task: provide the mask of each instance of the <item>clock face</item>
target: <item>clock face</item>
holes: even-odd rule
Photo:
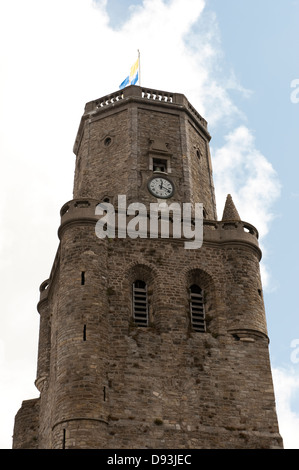
[[[149,181],[148,186],[149,190],[152,194],[158,198],[168,198],[172,196],[174,191],[174,188],[171,182],[167,179],[163,177],[154,177]]]

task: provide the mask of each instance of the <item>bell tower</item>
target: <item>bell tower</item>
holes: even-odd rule
[[[207,123],[183,95],[130,86],[122,90],[86,104],[74,145],[76,159],[73,198],[62,207],[58,249],[49,278],[41,284],[39,304],[40,328],[36,386],[40,393],[39,399],[24,401],[15,419],[13,448],[75,449],[240,448],[281,448],[282,442],[278,428],[268,346],[268,338],[259,265],[261,255],[256,228],[241,219],[229,194],[220,221],[217,217]],[[148,216],[143,236],[97,236],[96,227],[100,217],[97,209],[102,202],[114,208],[116,225],[120,223],[120,195],[128,205],[142,204],[150,214],[151,205],[156,203],[202,205],[203,219],[203,243],[199,249],[185,249],[186,235],[174,236],[174,218],[169,218],[169,237],[150,236]],[[121,213],[127,225],[133,219],[132,213]]]
[[[159,195],[148,192],[150,178],[162,176],[169,180],[173,190],[171,202],[203,203],[206,216],[210,219],[216,220],[216,208],[212,176],[212,168],[209,147],[210,136],[207,129],[207,122],[200,116],[183,95],[149,90],[145,91],[136,86],[130,86],[118,93],[87,103],[81,122],[74,147],[74,152],[77,156],[74,189],[74,198],[91,197],[100,201],[106,199],[114,202],[118,194],[125,194],[129,202],[138,201],[148,204],[156,200]]]

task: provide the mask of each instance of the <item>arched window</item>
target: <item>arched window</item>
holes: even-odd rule
[[[146,327],[148,326],[148,303],[147,286],[145,282],[140,280],[136,280],[133,284],[133,291],[132,293],[133,297],[132,301],[133,305],[133,317],[134,321],[137,326]]]
[[[191,325],[193,330],[200,332],[206,332],[205,317],[204,306],[203,295],[203,291],[198,285],[194,284],[189,288],[190,296],[190,307]]]

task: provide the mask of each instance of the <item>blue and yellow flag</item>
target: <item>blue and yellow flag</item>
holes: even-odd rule
[[[126,77],[126,79],[120,84],[119,88],[122,89],[130,85],[134,85],[138,82],[139,78],[139,56],[137,60],[131,68],[130,71],[130,75]]]

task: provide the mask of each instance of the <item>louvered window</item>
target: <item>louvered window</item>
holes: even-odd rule
[[[204,305],[203,296],[203,292],[200,287],[196,285],[192,285],[190,288],[190,305],[191,323],[193,330],[200,332],[206,332],[205,319]]]
[[[133,317],[134,321],[137,326],[146,327],[148,326],[148,305],[147,290],[147,286],[145,282],[138,280],[133,283]]]

